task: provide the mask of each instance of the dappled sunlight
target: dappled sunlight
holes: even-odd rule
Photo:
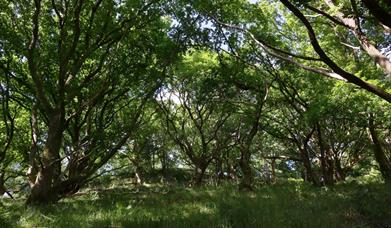
[[[381,224],[387,222],[386,218],[391,215],[391,210],[385,210],[386,203],[391,203],[391,195],[386,185],[339,185],[329,189],[312,187],[304,184],[296,183],[291,185],[281,186],[263,186],[252,192],[239,192],[234,188],[211,187],[209,186],[195,189],[183,188],[166,189],[162,191],[157,185],[155,189],[147,188],[140,189],[136,194],[133,189],[122,187],[98,192],[90,191],[86,194],[69,198],[55,205],[31,208],[22,207],[23,201],[19,200],[13,202],[9,200],[1,200],[2,206],[8,209],[0,214],[1,221],[4,225],[7,220],[16,221],[19,227],[44,226],[66,227],[75,224],[85,227],[116,227],[143,226],[182,227],[195,226],[220,227],[224,224],[229,227],[247,227],[251,226],[282,227],[312,227],[316,225],[322,227],[322,224],[327,224],[332,227],[350,227],[354,225]]]

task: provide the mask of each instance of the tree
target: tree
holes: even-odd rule
[[[30,3],[17,1],[9,5],[2,3],[6,13],[2,20],[6,30],[1,39],[2,43],[8,42],[12,45],[7,47],[21,64],[20,68],[10,69],[15,74],[9,79],[29,88],[33,102],[37,105],[39,113],[45,123],[46,133],[45,146],[40,159],[43,164],[39,168],[28,202],[33,204],[51,202],[78,189],[85,179],[107,160],[124,144],[131,134],[130,130],[121,131],[119,140],[113,143],[96,167],[90,167],[83,173],[74,178],[71,174],[66,181],[62,181],[61,153],[65,133],[69,132],[75,143],[79,140],[77,134],[82,130],[92,129],[91,120],[99,121],[95,129],[108,133],[105,124],[112,124],[107,112],[118,112],[121,108],[118,101],[124,99],[125,106],[133,93],[134,97],[151,97],[158,86],[164,68],[168,63],[164,56],[172,56],[172,52],[162,52],[155,54],[157,67],[148,69],[152,55],[159,48],[155,42],[165,36],[164,32],[153,34],[149,32],[151,28],[164,28],[158,1],[146,3],[139,1],[113,2],[107,1],[56,1],[46,2],[38,0]],[[149,75],[154,75],[155,85],[135,94],[129,85],[136,84]],[[80,148],[72,150],[65,146],[64,152],[73,164],[69,152],[76,158]],[[144,52],[134,63],[131,57],[123,61],[119,57],[129,57],[131,52]],[[136,114],[131,122],[137,122],[137,112],[141,112],[143,100],[136,109]],[[105,135],[95,137],[90,143],[104,143],[99,139]],[[84,153],[97,151],[95,146],[90,147]],[[151,35],[150,42],[146,42],[146,38],[143,34]],[[146,43],[140,46],[140,39]],[[95,119],[94,115],[101,115]],[[10,30],[16,31],[13,35]],[[94,161],[96,157],[89,160]]]
[[[10,161],[6,158],[8,157],[7,153],[9,153],[14,136],[15,128],[15,115],[13,110],[11,110],[10,89],[9,90],[10,85],[10,81],[8,73],[3,71],[1,76],[0,87],[0,102],[1,106],[0,110],[1,114],[0,131],[0,144],[2,147],[0,150],[0,196],[6,192],[5,183],[5,178],[6,172],[5,170]]]
[[[219,76],[218,65],[217,66],[216,56],[212,55],[205,51],[199,51],[186,56],[182,62],[174,73],[176,77],[165,86],[167,91],[162,90],[162,96],[159,103],[159,107],[164,114],[164,118],[166,123],[166,129],[172,139],[188,157],[194,167],[194,177],[193,184],[197,186],[201,185],[205,172],[217,153],[225,148],[220,142],[225,139],[219,137],[221,129],[232,113],[228,108],[227,97],[224,87],[224,83]]]
[[[377,32],[371,28],[379,25],[372,21],[365,25],[365,30],[361,28],[360,17],[365,17],[358,13],[367,9],[365,8],[358,9],[358,4],[342,1],[342,5],[347,6],[348,13],[337,12],[335,16],[315,7],[300,1],[296,4],[288,0],[280,0],[287,10],[278,8],[282,5],[265,1],[260,1],[254,4],[238,0],[223,5],[224,1],[208,4],[194,4],[195,9],[215,24],[214,33],[222,34],[215,31],[219,29],[227,33],[226,38],[233,38],[235,33],[248,39],[258,51],[277,59],[282,60],[308,71],[353,84],[391,103],[391,96],[387,91],[386,75],[390,73],[390,60],[376,46],[373,41],[384,43],[378,46],[386,46],[389,41],[385,32]],[[367,61],[367,55],[372,58],[384,71],[379,71],[376,67],[360,62],[370,70],[359,67],[351,73],[347,65],[351,64],[355,65],[358,58]],[[348,30],[354,34],[364,51],[358,50],[354,44],[346,44],[343,35]],[[336,51],[337,47],[351,52],[353,57],[330,55],[330,51]],[[319,17],[308,18],[303,15],[312,12],[319,13]],[[233,15],[228,15],[231,9],[239,6],[240,11]],[[325,3],[335,11],[332,1],[325,0]],[[355,15],[352,19],[344,15]],[[374,78],[379,81],[375,82],[368,81]],[[336,29],[336,36],[333,36],[333,29]],[[240,46],[242,39],[236,39]],[[343,30],[338,30],[341,25]],[[350,43],[351,37],[347,36]],[[219,43],[223,39],[217,39]],[[342,43],[336,43],[339,39]],[[311,44],[311,50],[307,44]],[[342,58],[345,62],[339,62]],[[368,34],[363,33],[368,30]],[[329,69],[324,68],[326,65]],[[296,20],[300,21],[300,25]],[[298,47],[298,49],[291,48]]]

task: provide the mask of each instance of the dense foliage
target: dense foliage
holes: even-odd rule
[[[347,0],[300,1],[238,0],[191,1],[139,0],[55,0],[11,1],[0,0],[0,194],[9,197],[24,198],[29,205],[52,204],[73,195],[95,180],[133,178],[135,186],[151,183],[186,183],[193,187],[209,183],[237,183],[239,189],[253,191],[258,187],[283,182],[288,178],[301,179],[317,187],[370,179],[378,183],[391,182],[391,5],[389,1]]]

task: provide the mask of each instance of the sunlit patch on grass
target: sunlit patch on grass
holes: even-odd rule
[[[240,193],[236,187],[205,187],[194,189],[174,187],[170,189],[159,186],[147,188],[141,188],[136,193],[134,189],[122,186],[118,188],[95,190],[89,190],[87,194],[83,194],[63,200],[56,205],[34,208],[28,208],[24,206],[24,200],[6,201],[1,201],[0,214],[0,227],[146,227],[368,227],[382,225],[391,223],[391,210],[386,204],[391,201],[391,194],[387,185],[380,185],[363,186],[355,184],[340,185],[327,189],[316,188],[302,183],[268,186],[260,187],[253,192]]]

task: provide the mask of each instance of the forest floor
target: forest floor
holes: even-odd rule
[[[29,208],[24,205],[24,199],[0,199],[0,227],[119,227],[285,227],[391,227],[391,186],[382,184],[361,185],[357,184],[343,184],[330,188],[316,188],[301,182],[288,182],[288,183],[259,187],[253,192],[242,193],[237,191],[237,186],[227,184],[220,186],[207,186],[194,189],[177,186],[150,185],[137,188],[115,184],[108,186],[104,186],[100,189],[94,188],[84,189],[82,193],[63,200],[55,205],[36,208]]]

